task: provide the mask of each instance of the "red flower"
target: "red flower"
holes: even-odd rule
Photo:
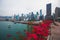
[[[47,28],[48,25],[43,23],[41,25],[43,28]]]
[[[28,34],[30,35],[27,35],[27,40],[31,40],[32,36],[32,34]]]
[[[38,34],[39,35],[41,35],[43,37],[47,37],[49,34],[49,30],[50,24],[53,22],[50,20],[47,20],[43,21],[40,25],[36,26],[33,26],[33,28],[32,33],[25,31],[27,35],[27,40],[31,40],[33,38],[35,40],[46,40],[43,38],[39,38]]]
[[[42,38],[38,39],[41,40],[45,40]]]
[[[30,37],[31,33],[26,31],[25,34],[26,32],[27,37]]]
[[[35,40],[39,39],[37,38],[39,37],[35,34],[32,34],[32,38]]]
[[[33,33],[35,33],[37,31],[33,29],[32,32]]]

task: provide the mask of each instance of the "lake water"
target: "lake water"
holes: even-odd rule
[[[27,31],[27,24],[22,24],[18,23],[14,24],[13,22],[5,21],[0,21],[0,40],[6,40],[7,33],[8,34],[10,34],[14,36],[14,37],[18,37],[17,36],[16,32],[20,31],[22,35],[25,35],[24,30],[26,29]],[[7,39],[10,40],[12,40],[12,38]],[[10,27],[10,28],[7,27],[11,26]]]

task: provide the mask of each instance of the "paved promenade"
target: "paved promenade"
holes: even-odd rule
[[[51,36],[50,40],[60,40],[60,23],[58,22],[54,22],[58,25],[54,25],[52,22],[51,29]]]

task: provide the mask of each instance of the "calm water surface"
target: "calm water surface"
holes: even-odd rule
[[[18,32],[21,32],[22,35],[25,35],[24,30],[26,29],[27,31],[27,24],[22,24],[18,23],[14,24],[13,22],[5,21],[0,21],[0,40],[6,40],[7,33],[8,34],[14,35],[13,36],[18,38],[18,37],[16,33],[16,32],[20,31]],[[8,40],[12,40],[12,37],[8,39]],[[10,27],[10,28],[7,27],[11,26]]]

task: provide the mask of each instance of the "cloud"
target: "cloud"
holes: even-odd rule
[[[2,13],[0,10],[0,16],[1,15],[5,15],[3,14],[7,15],[11,15],[24,13],[26,14],[33,11],[35,14],[37,10],[39,12],[41,8],[43,10],[43,14],[47,14],[45,13],[46,11],[46,4],[51,3],[53,3],[54,8],[55,7],[54,3],[56,2],[57,3],[57,1],[53,0],[1,0],[1,5],[0,3],[1,7],[0,6],[1,10],[0,8],[1,11],[2,9]],[[57,5],[58,4],[56,4],[56,5]]]

